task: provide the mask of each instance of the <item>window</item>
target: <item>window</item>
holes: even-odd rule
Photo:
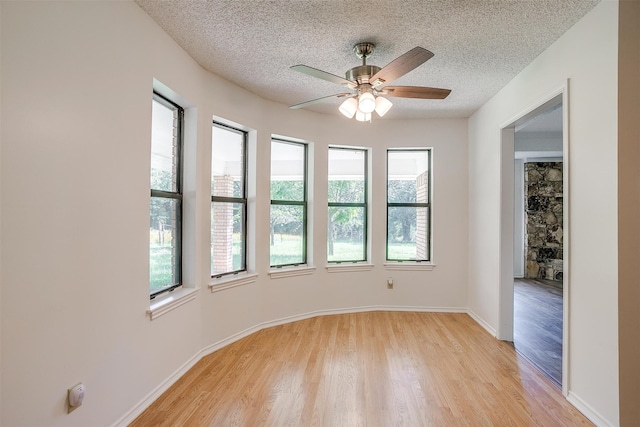
[[[181,225],[182,215],[182,140],[184,109],[154,92],[152,103],[152,142],[151,147],[150,196],[150,295],[152,299],[162,292],[169,291],[181,285],[182,249]]]
[[[367,255],[367,151],[363,149],[357,149],[338,147],[330,147],[328,151],[328,215],[327,258],[328,262],[349,262],[366,261]]]
[[[387,166],[387,261],[431,261],[430,247],[431,233],[430,227],[431,207],[430,175],[431,165],[431,149],[400,149],[388,151]]]
[[[246,270],[246,240],[247,218],[246,175],[247,153],[247,132],[214,122],[212,136],[211,195],[211,277],[217,277]]]
[[[271,181],[270,236],[270,267],[278,267],[305,264],[307,260],[306,242],[307,230],[307,148],[306,144],[274,139],[272,139],[271,150]]]

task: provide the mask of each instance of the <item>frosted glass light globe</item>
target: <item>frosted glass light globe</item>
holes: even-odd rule
[[[371,121],[371,113],[365,113],[359,110],[358,110],[355,115],[356,120],[363,122],[366,121]]]
[[[352,118],[356,112],[358,108],[358,104],[355,98],[349,98],[346,100],[340,105],[339,110],[342,114],[348,118]]]
[[[359,96],[358,109],[364,113],[370,113],[374,111],[376,106],[376,102],[374,96],[369,91]]]
[[[375,110],[377,114],[381,117],[385,115],[389,110],[393,104],[388,100],[384,97],[378,96],[376,99],[376,103]]]

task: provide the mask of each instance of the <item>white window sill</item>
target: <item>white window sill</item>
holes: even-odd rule
[[[297,276],[308,275],[315,273],[316,267],[305,266],[301,266],[299,267],[285,267],[277,269],[273,269],[269,271],[270,278],[274,279]]]
[[[437,266],[429,262],[416,262],[408,261],[406,262],[388,262],[384,264],[385,268],[388,270],[395,270],[418,271],[431,271]]]
[[[232,288],[251,284],[256,282],[257,274],[251,274],[245,273],[232,276],[223,277],[215,279],[212,279],[208,286],[212,293]]]
[[[346,272],[369,271],[373,269],[374,265],[367,263],[337,263],[333,264],[330,264],[325,267],[329,273]]]
[[[163,315],[196,298],[198,292],[198,288],[184,288],[183,288],[170,292],[165,296],[160,296],[152,301],[147,313],[152,321]]]

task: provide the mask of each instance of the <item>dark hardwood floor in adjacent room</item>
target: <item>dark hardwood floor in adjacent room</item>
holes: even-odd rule
[[[539,279],[514,279],[514,344],[518,352],[528,359],[557,385],[561,386],[562,376],[562,350],[563,312],[562,287],[561,283]]]
[[[466,314],[398,312],[367,312],[316,317],[263,330],[227,346],[202,359],[142,414],[131,426],[482,426],[575,426],[592,424],[564,399],[558,389],[525,359],[516,353],[512,345],[495,339]]]

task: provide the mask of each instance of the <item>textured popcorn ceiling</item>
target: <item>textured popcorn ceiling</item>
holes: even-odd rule
[[[468,117],[597,4],[598,0],[367,0],[135,0],[137,4],[204,68],[262,97],[288,105],[343,92],[340,86],[290,70],[290,66],[303,64],[341,76],[349,69],[361,63],[352,50],[354,44],[364,41],[373,42],[377,48],[367,63],[381,67],[417,45],[434,52],[435,57],[392,84],[447,88],[453,91],[446,100],[429,100],[390,98],[394,105],[385,118]],[[320,113],[335,114],[341,101],[337,99],[306,108]]]

